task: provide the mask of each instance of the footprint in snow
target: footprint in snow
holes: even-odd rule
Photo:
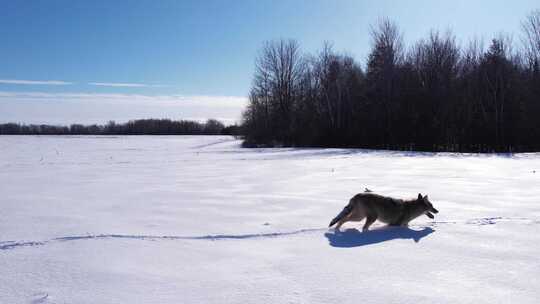
[[[48,303],[49,296],[48,293],[42,292],[38,292],[40,293],[37,293],[32,296],[32,300],[29,302],[32,304],[39,304]]]

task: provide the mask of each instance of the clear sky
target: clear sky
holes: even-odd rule
[[[406,41],[412,42],[426,36],[431,29],[452,30],[461,43],[475,36],[488,40],[499,32],[511,33],[517,46],[520,38],[520,23],[529,12],[540,7],[540,2],[531,0],[495,1],[352,1],[294,0],[208,1],[70,1],[27,1],[5,0],[0,2],[0,121],[55,123],[123,121],[130,119],[151,117],[201,119],[215,117],[231,122],[238,119],[250,87],[254,60],[264,40],[291,38],[298,40],[305,51],[314,52],[326,41],[333,42],[335,50],[345,51],[363,63],[369,50],[369,26],[381,17],[388,17],[399,24]]]

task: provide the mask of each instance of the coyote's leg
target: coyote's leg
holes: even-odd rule
[[[370,225],[372,224],[376,221],[377,217],[378,216],[368,215],[366,219],[366,221],[363,227],[363,231],[367,231]]]

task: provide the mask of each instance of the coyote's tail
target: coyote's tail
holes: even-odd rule
[[[346,216],[351,212],[353,208],[352,209],[353,200],[351,199],[348,205],[344,207],[342,211],[331,221],[328,227],[330,227],[337,223],[340,220]]]

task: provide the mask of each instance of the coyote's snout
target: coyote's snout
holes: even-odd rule
[[[366,192],[358,194],[351,198],[349,203],[330,223],[329,228],[337,223],[336,229],[338,230],[346,221],[361,221],[366,217],[366,221],[363,227],[364,231],[368,230],[369,226],[377,220],[391,225],[402,226],[406,226],[409,222],[423,214],[433,219],[434,217],[433,213],[438,213],[438,210],[434,208],[427,195],[423,196],[419,193],[417,199],[405,200],[382,196],[371,192]]]

